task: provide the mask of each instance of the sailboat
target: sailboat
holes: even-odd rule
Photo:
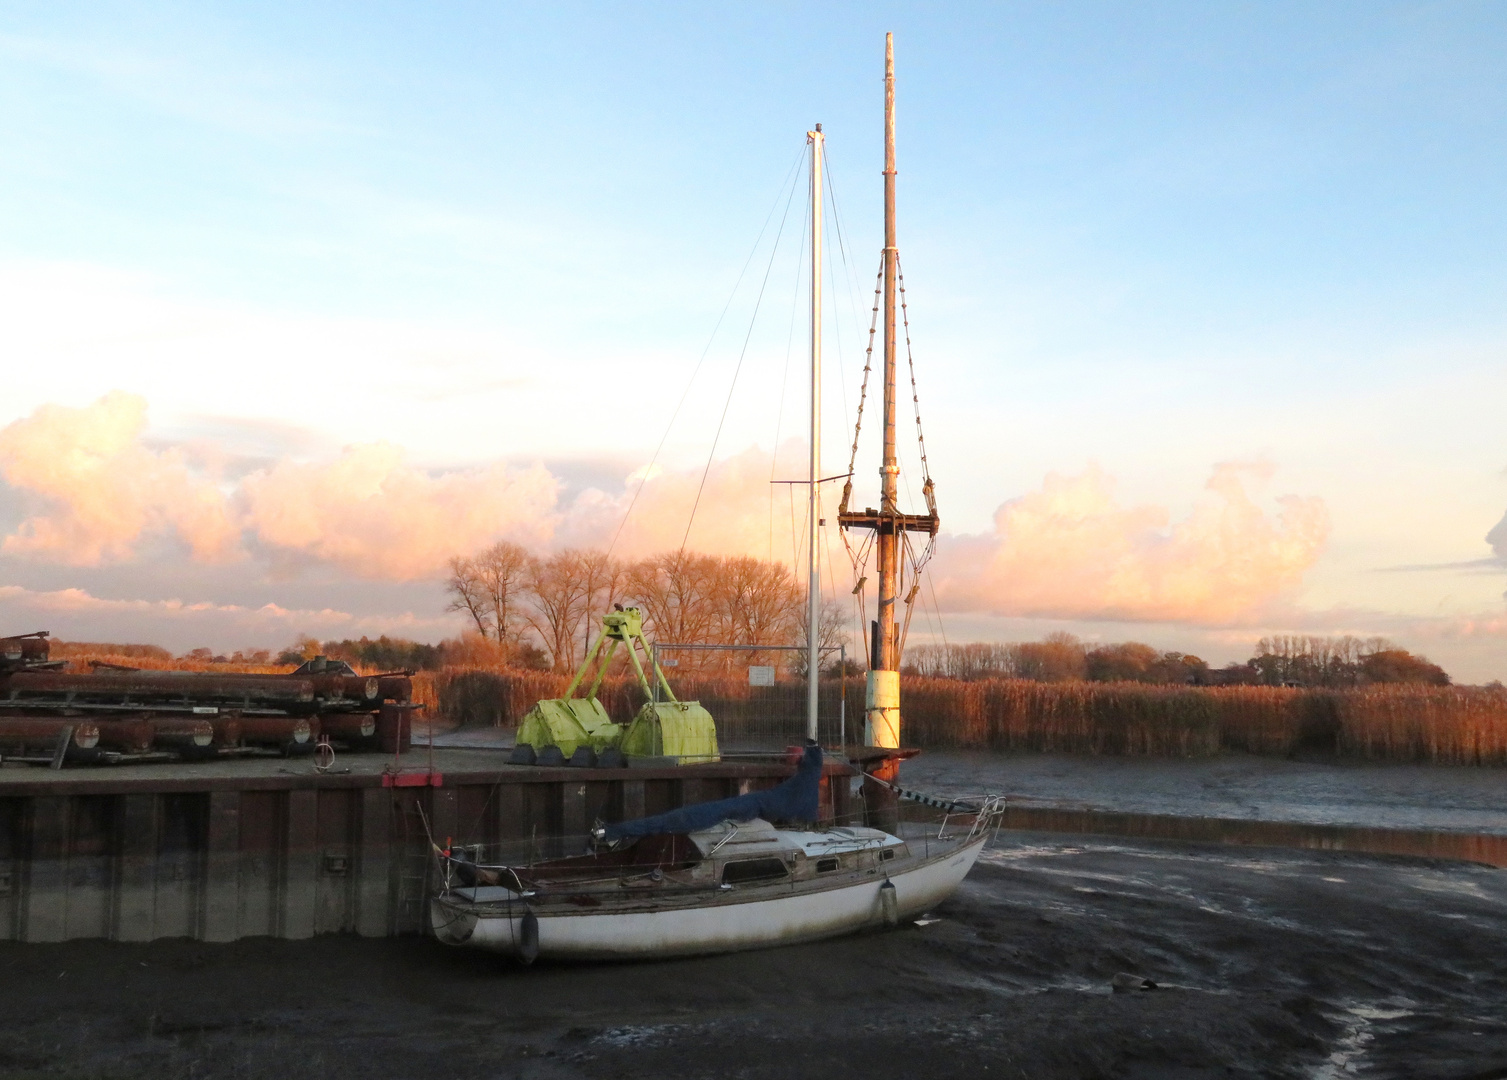
[[[1003,815],[1003,799],[989,797],[972,804],[946,803],[940,830],[902,838],[896,824],[888,830],[854,825],[815,827],[824,753],[816,741],[819,656],[819,548],[821,288],[824,135],[819,123],[809,132],[811,220],[811,386],[808,573],[807,742],[793,776],[772,788],[636,820],[594,827],[588,854],[517,865],[485,863],[474,850],[442,850],[442,885],[430,908],[432,932],[445,944],[498,951],[520,959],[629,960],[746,950],[814,940],[913,920],[947,898],[960,885]],[[896,268],[893,42],[887,35],[885,82],[885,429],[881,508],[861,514],[845,513],[850,486],[844,492],[840,524],[874,529],[879,555],[879,611],[869,672],[867,743],[882,750],[899,748],[898,637],[894,632],[899,541],[907,530],[936,532],[936,514],[927,480],[928,515],[900,515],[895,505],[894,389]],[[892,792],[894,773],[869,772]],[[892,767],[897,757],[880,755]]]

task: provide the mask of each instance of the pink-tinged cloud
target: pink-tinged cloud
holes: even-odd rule
[[[1124,507],[1115,502],[1112,479],[1096,467],[1078,476],[1049,475],[1041,490],[1003,504],[997,512],[992,535],[951,538],[940,546],[936,567],[937,596],[943,610],[1055,618],[1170,621],[1214,625],[1236,623],[1294,590],[1322,551],[1330,529],[1327,511],[1321,499],[1283,496],[1274,516],[1252,501],[1245,490],[1244,475],[1269,473],[1267,467],[1221,464],[1206,484],[1209,493],[1184,520],[1173,523],[1166,508],[1148,505]]]
[[[350,446],[332,461],[304,462],[285,460],[229,486],[193,468],[180,448],[154,449],[145,443],[147,403],[140,397],[116,391],[81,409],[47,405],[0,430],[0,476],[21,496],[24,520],[0,545],[4,552],[72,566],[130,561],[146,540],[176,536],[199,562],[218,562],[241,557],[252,544],[279,563],[329,563],[361,578],[415,580],[439,576],[448,558],[503,538],[541,546],[553,535],[557,480],[541,465],[519,469],[499,464],[431,473],[405,463],[402,449],[385,443]]]
[[[441,575],[447,560],[458,553],[469,553],[503,537],[530,546],[544,546],[553,534],[558,481],[541,464],[519,469],[498,464],[433,474],[405,463],[403,451],[390,443],[349,446],[333,461],[305,463],[285,461],[246,477],[239,490],[240,523],[278,558],[330,563],[356,576],[389,580],[418,580]]]
[[[557,545],[604,547],[615,539],[614,555],[632,558],[680,548],[683,543],[692,550],[719,555],[746,555],[792,562],[792,536],[800,543],[806,509],[804,488],[770,484],[772,457],[766,450],[754,447],[712,464],[703,481],[703,469],[655,470],[640,484],[643,472],[633,474],[615,496],[594,489],[581,494],[562,516],[554,538]],[[797,448],[792,445],[781,457],[795,460]]]
[[[259,607],[175,600],[114,599],[95,596],[83,589],[31,590],[16,586],[0,586],[0,626],[46,629],[64,640],[150,641],[181,650],[204,645],[222,649],[275,646],[289,642],[299,632],[327,638],[391,635],[431,641],[458,633],[462,627],[454,617],[418,615],[408,612],[366,617],[334,609],[296,609],[269,603]]]
[[[250,552],[279,567],[321,563],[370,580],[412,581],[442,578],[447,560],[505,538],[538,550],[572,546],[606,547],[616,536],[615,555],[629,558],[681,547],[693,504],[697,513],[686,544],[694,550],[800,562],[805,509],[802,489],[770,484],[772,455],[755,447],[713,464],[704,480],[701,468],[655,472],[640,488],[636,475],[615,492],[586,490],[567,507],[558,506],[559,481],[542,465],[520,468],[497,464],[432,472],[408,464],[401,449],[385,442],[348,447],[332,460],[284,460],[227,485],[195,471],[180,450],[157,450],[143,443],[146,405],[140,398],[115,392],[82,410],[48,406],[0,431],[0,475],[23,497],[28,515],[2,550],[57,562],[94,564],[132,559],[147,538],[176,534],[199,561],[223,560]],[[1294,590],[1322,550],[1330,527],[1322,500],[1285,496],[1269,511],[1247,496],[1245,480],[1270,469],[1226,464],[1215,468],[1205,497],[1186,518],[1173,523],[1165,507],[1118,505],[1111,478],[1096,468],[1076,477],[1050,475],[1041,490],[1002,505],[992,535],[943,538],[934,567],[938,598],[945,610],[1072,619],[1173,621],[1211,625],[1248,623]]]
[[[0,430],[0,474],[11,487],[25,494],[30,512],[18,530],[0,542],[1,551],[73,565],[95,565],[127,558],[141,539],[176,534],[200,561],[224,561],[237,555],[238,533],[227,512],[224,495],[211,478],[194,474],[178,449],[152,450],[140,441],[146,426],[146,403],[142,398],[116,391],[81,409],[47,404]]]

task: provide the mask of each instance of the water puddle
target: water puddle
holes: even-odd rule
[[[658,1025],[630,1025],[608,1029],[595,1036],[593,1041],[616,1049],[645,1047],[661,1042],[679,1031],[678,1026],[662,1024]]]
[[[1328,1059],[1312,1075],[1312,1080],[1339,1080],[1343,1077],[1356,1075],[1369,1046],[1375,1037],[1374,1022],[1399,1019],[1413,1014],[1411,1009],[1373,1005],[1352,1005],[1345,1007],[1344,1012],[1330,1017],[1342,1026],[1342,1033]]]

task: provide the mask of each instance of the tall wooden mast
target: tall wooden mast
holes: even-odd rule
[[[898,467],[896,444],[896,289],[897,261],[895,117],[893,34],[887,34],[885,59],[884,168],[883,174],[884,218],[882,344],[883,356],[883,447],[881,469],[881,514],[892,515],[898,511],[897,498]],[[898,671],[895,601],[898,590],[898,533],[892,529],[881,529],[877,538],[879,648],[872,667],[878,670]],[[894,741],[875,745],[899,745]]]
[[[936,536],[938,520],[934,509],[923,515],[905,514],[898,507],[897,489],[899,470],[896,445],[897,411],[897,301],[898,256],[896,212],[895,98],[894,83],[893,34],[887,34],[885,61],[885,126],[883,290],[882,332],[883,336],[883,450],[880,471],[881,489],[880,506],[860,512],[839,512],[840,526],[873,529],[876,534],[878,588],[877,618],[872,627],[866,699],[866,745],[897,749],[900,744],[899,676],[900,650],[897,604],[903,535],[908,530]]]

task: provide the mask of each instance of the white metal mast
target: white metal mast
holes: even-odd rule
[[[824,136],[819,122],[808,134],[811,156],[810,182],[811,214],[810,345],[811,352],[810,451],[808,498],[808,649],[807,738],[818,740],[819,624],[820,598],[819,547],[820,525],[820,414],[822,317],[821,298],[822,252],[822,167]]]

